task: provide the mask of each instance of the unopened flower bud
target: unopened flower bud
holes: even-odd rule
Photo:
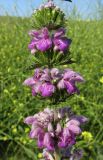
[[[53,132],[53,127],[51,123],[49,123],[48,126],[48,132]]]
[[[60,124],[59,122],[57,125],[56,132],[56,134],[59,135],[61,133],[62,129],[61,125]]]
[[[32,49],[31,52],[31,54],[34,54],[38,51],[36,49]]]
[[[54,52],[58,51],[58,47],[56,45],[54,48]]]

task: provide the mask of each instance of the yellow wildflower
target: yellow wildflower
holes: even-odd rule
[[[4,93],[10,94],[8,93],[10,92],[6,89],[4,89]]]
[[[89,132],[86,131],[82,132],[82,135],[85,141],[92,141],[93,139],[93,135]]]
[[[99,81],[102,83],[103,83],[103,76],[102,76]]]
[[[40,159],[43,157],[41,152],[40,154],[39,152],[38,157]]]
[[[17,133],[17,128],[13,128],[12,131],[14,134]]]
[[[4,141],[8,140],[8,138],[9,137],[5,136],[3,138]]]
[[[88,147],[91,151],[93,148],[93,146],[91,145]]]
[[[7,70],[9,73],[11,70],[10,66]]]
[[[27,133],[31,130],[29,128],[25,128],[25,133]]]

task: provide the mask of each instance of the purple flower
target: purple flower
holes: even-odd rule
[[[28,48],[32,51],[31,52],[33,55],[38,50],[42,52],[44,52],[48,50],[49,49],[54,47],[54,50],[58,51],[63,52],[67,51],[71,43],[71,39],[69,39],[66,37],[65,36],[65,30],[64,28],[60,28],[54,33],[50,36],[49,33],[48,28],[44,27],[43,29],[38,31],[34,30],[30,31],[29,34],[30,35],[32,39],[29,45],[28,44]]]
[[[80,125],[86,122],[87,122],[87,118],[82,116],[79,116],[75,117],[77,116],[72,116],[71,120],[70,120],[66,123],[66,127],[70,130],[69,131],[75,135],[78,135],[82,132],[80,128]],[[77,119],[77,117],[78,117],[78,118]]]
[[[29,43],[28,47],[31,51],[32,54],[35,54],[37,52],[36,45],[37,42],[35,40],[31,40],[30,45]]]
[[[52,46],[52,42],[50,38],[42,38],[42,39],[38,41],[37,46],[36,44],[37,49],[43,52],[44,52],[51,48]]]
[[[44,134],[43,130],[39,127],[32,127],[32,130],[30,132],[30,138],[38,138],[38,135]]]
[[[61,148],[66,148],[67,147],[75,144],[75,137],[72,135],[71,134],[68,128],[64,128],[62,133],[60,137],[58,138],[60,139],[58,143],[58,146]]]
[[[79,135],[81,132],[80,126],[79,128],[77,125],[72,125],[74,124],[68,126],[70,127],[68,127],[69,131],[70,131],[74,134]]]
[[[63,52],[67,51],[67,50],[69,47],[71,43],[71,40],[65,37],[60,37],[62,38],[55,38],[53,42],[54,42],[54,47],[55,45],[54,50],[64,51]]]
[[[34,128],[34,126],[37,127],[38,126],[42,128],[47,128],[49,123],[53,120],[54,116],[54,114],[53,110],[46,108],[46,110],[45,108],[43,112],[38,112],[40,113],[33,115],[35,116],[30,116],[26,118],[24,122],[27,124],[29,124],[33,126]]]
[[[61,153],[62,155],[62,159],[64,160],[65,159],[69,159],[71,155],[71,151],[72,147],[69,146],[69,147],[62,149]]]
[[[32,96],[36,96],[37,94],[34,87],[32,87]]]
[[[30,45],[29,43],[28,47],[30,50],[35,49],[36,45],[36,41],[35,40],[31,40]]]
[[[40,69],[39,68],[35,69],[35,71],[34,76],[33,76],[36,81],[39,81],[43,73],[44,72]]]
[[[70,107],[62,107],[64,108],[60,108],[59,111],[58,117],[61,119],[65,117],[70,118],[73,114],[74,116],[74,114],[71,109]]]
[[[81,76],[77,73],[71,70],[68,69],[64,71],[64,73],[63,77],[59,82],[57,86],[59,89],[66,89],[69,94],[79,93],[79,91],[75,84],[77,82],[83,82],[84,80],[82,76]]]
[[[31,86],[33,86],[38,82],[41,77],[43,73],[42,72],[38,67],[35,71],[34,76],[29,78],[25,80],[23,84],[27,86],[33,87]]]
[[[52,1],[48,1],[44,6],[44,8],[54,8],[55,6],[53,2]]]
[[[22,83],[27,86],[31,86],[31,88],[34,84],[35,86],[35,81],[33,77],[31,77],[27,79]]]
[[[50,70],[46,68],[46,70],[45,68],[42,72],[42,75],[40,79],[40,81],[44,81],[42,82],[46,81],[44,82],[50,82],[52,80],[50,74]]]
[[[32,116],[27,117],[24,122],[31,125],[30,138],[37,139],[39,149],[40,148],[45,148],[49,151],[52,151],[52,154],[55,150],[56,149],[63,149],[63,148],[67,149],[68,147],[71,148],[76,142],[76,138],[81,132],[80,125],[87,119],[82,116],[76,116],[72,115],[68,117],[68,114],[71,108],[65,107],[63,108],[56,110],[51,109],[47,108],[43,110],[45,111],[39,112],[39,113]],[[57,116],[60,114],[64,115],[60,118]],[[74,156],[74,155],[75,154],[71,155]],[[54,115],[57,114],[56,116]],[[57,117],[59,118],[54,118]],[[64,154],[63,156],[65,156]]]
[[[76,149],[72,155],[71,154],[70,160],[80,160],[83,156],[83,151],[79,149],[77,151]]]
[[[75,83],[71,83],[71,82],[65,80],[64,82],[66,89],[69,94],[79,93],[79,91],[75,85]]]
[[[46,27],[42,29],[41,40],[40,38],[37,44],[37,49],[41,51],[45,51],[51,48],[52,46],[52,41],[50,37],[49,38],[49,33],[47,28]]]
[[[40,89],[42,85],[42,83],[38,82],[32,87],[32,96],[36,96],[39,92],[40,94]]]
[[[63,52],[67,51],[67,50],[69,47],[71,43],[71,39],[69,39],[64,36],[65,34],[65,29],[63,28],[59,28],[61,29],[58,29],[56,33],[54,35],[54,41],[53,39],[54,45],[54,50],[56,50],[63,51]]]
[[[65,29],[63,28],[59,28],[54,35],[54,38],[60,38],[60,37],[65,35]]]
[[[32,95],[35,96],[38,94],[41,94],[41,96],[46,97],[52,96],[52,94],[56,91],[57,87],[59,89],[66,89],[66,91],[70,94],[79,93],[79,91],[77,87],[76,86],[76,82],[82,82],[84,81],[83,77],[79,74],[69,69],[62,71],[64,70],[60,70],[56,68],[48,69],[49,68],[41,69],[37,68],[35,71],[34,76],[29,78],[25,80],[23,84],[31,87],[32,91]]]
[[[35,30],[31,30],[29,33],[30,36],[34,38],[34,37],[37,38],[39,37],[40,33],[40,32]]]
[[[46,132],[48,133],[45,133],[44,138],[44,142],[43,143],[46,148],[51,151],[55,150],[54,149],[54,143],[53,139],[50,134],[51,133]]]
[[[37,51],[37,49],[43,52],[51,48],[52,46],[52,40],[49,35],[48,29],[46,27],[41,30],[39,31],[32,31],[28,34],[33,37],[33,38],[30,43],[28,47],[31,51],[31,52],[36,51]]]
[[[40,88],[41,95],[44,97],[52,96],[52,95],[55,91],[55,86],[48,82],[47,82],[43,84],[42,84]]]
[[[76,86],[75,87],[75,83],[72,83],[65,79],[61,79],[63,80],[60,80],[57,86],[59,89],[66,89],[69,94],[79,93],[79,92]]]
[[[39,148],[43,148],[44,146],[44,134],[42,133],[41,132],[38,136],[38,146]]]
[[[24,123],[29,124],[30,124],[30,125],[34,123],[35,119],[36,120],[34,116],[31,116],[27,117],[24,121]]]
[[[75,116],[77,115],[73,116],[73,119],[79,121],[80,124],[84,124],[84,123],[88,122],[88,118],[87,118],[83,116]]]
[[[61,79],[58,83],[57,85],[58,89],[65,89],[65,86],[64,79]]]
[[[40,79],[43,73],[42,72],[38,67],[35,71],[34,76],[29,78],[25,80],[23,84],[27,86],[31,87],[32,91],[32,95],[35,96],[38,94],[36,93],[40,93],[40,88],[42,84],[42,82],[40,82]]]
[[[59,69],[55,68],[53,68],[52,70],[51,68],[50,74],[51,72],[51,77],[54,82],[58,81],[62,76],[62,74]]]
[[[66,69],[64,73],[64,78],[65,80],[69,80],[71,82],[76,82],[74,81],[79,82],[83,82],[84,80],[82,76],[80,74],[73,71],[69,69]]]
[[[68,127],[69,125],[73,125],[80,126],[80,122],[79,121],[75,119],[71,119],[71,120],[67,122],[66,126]]]

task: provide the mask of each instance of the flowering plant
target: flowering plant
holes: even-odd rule
[[[71,43],[71,39],[66,38],[65,36],[65,32],[64,28],[60,28],[54,33],[50,36],[50,34],[48,30],[48,28],[44,27],[46,28],[44,28],[41,30],[33,30],[29,32],[29,36],[30,35],[32,39],[29,45],[30,46],[28,46],[31,51],[32,55],[33,54],[39,50],[39,51],[44,52],[52,48],[54,48],[54,51],[61,51],[61,53],[66,53],[67,49],[68,51],[69,46]]]
[[[75,156],[73,155],[78,156],[74,154],[76,153],[71,154],[72,147],[76,142],[76,137],[82,132],[80,126],[86,122],[87,120],[87,118],[82,116],[77,116],[73,113],[69,107],[63,107],[65,108],[60,108],[57,110],[50,109],[48,108],[44,109],[44,111],[38,113],[33,116],[30,116],[26,118],[24,122],[32,126],[32,128],[30,132],[30,138],[34,138],[37,139],[39,148],[44,148],[44,156],[46,160],[50,159],[51,160],[51,158],[49,158],[51,152],[52,157],[54,156],[55,158],[55,153],[61,155],[61,158],[65,157],[69,158]],[[64,150],[64,152],[62,151]],[[63,155],[62,153],[63,152]]]
[[[60,66],[72,63],[69,50],[71,42],[71,39],[66,38],[65,20],[64,13],[57,7],[56,7],[52,1],[48,1],[47,3],[43,5],[37,10],[33,13],[32,17],[33,29],[29,33],[31,38],[31,42],[29,43],[28,47],[31,52],[32,56],[34,56],[34,60],[37,67],[34,71],[34,75],[31,77],[25,80],[23,84],[30,87],[32,91],[32,96],[38,96],[41,100],[41,96],[45,98],[50,99],[52,105],[50,107],[50,108],[47,107],[42,111],[32,116],[25,118],[24,122],[29,125],[31,125],[30,138],[37,139],[38,147],[43,149],[43,158],[46,160],[59,160],[68,159],[72,160],[81,159],[82,155],[82,150],[76,148],[75,145],[78,137],[82,132],[81,125],[87,122],[87,118],[83,116],[78,116],[73,113],[70,107],[65,107],[52,109],[53,104],[65,101],[68,97],[76,93],[79,94],[79,90],[75,83],[80,82],[84,82],[83,77],[78,73],[70,69],[60,69]],[[40,17],[43,16],[43,18]]]
[[[43,97],[49,97],[58,92],[58,97],[61,91],[62,96],[65,92],[65,89],[69,96],[70,95],[75,93],[79,93],[79,91],[75,84],[77,82],[82,82],[84,81],[83,77],[79,74],[69,69],[61,70],[60,70],[56,68],[49,69],[47,68],[43,69],[37,68],[35,71],[34,76],[29,78],[24,81],[24,85],[31,87],[32,91],[32,95],[35,96],[38,94],[39,94]],[[64,89],[64,93],[63,91]]]

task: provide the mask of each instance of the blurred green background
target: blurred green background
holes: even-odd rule
[[[49,104],[45,101],[39,101],[38,99],[31,96],[31,91],[27,88],[22,85],[23,81],[29,76],[31,76],[32,71],[26,70],[26,69],[32,62],[30,54],[27,47],[30,40],[27,32],[31,29],[30,22],[30,18],[21,17],[5,15],[6,16],[0,16],[0,81],[0,90],[1,94],[0,99],[0,160],[35,160],[39,159],[41,151],[37,149],[34,141],[28,138],[29,131],[30,129],[23,122],[25,116],[32,115]],[[76,71],[81,73],[84,77],[86,81],[85,83],[79,86],[81,91],[80,95],[76,95],[65,103],[61,103],[60,106],[66,106],[70,105],[76,113],[86,115],[89,119],[89,123],[85,126],[84,131],[80,138],[81,140],[80,146],[84,149],[84,156],[83,160],[103,160],[103,6],[98,4],[99,8],[94,12],[99,15],[93,18],[89,18],[82,19],[75,5],[69,14],[68,21],[68,35],[73,41],[71,48],[72,57],[76,60],[76,63],[68,66]]]

